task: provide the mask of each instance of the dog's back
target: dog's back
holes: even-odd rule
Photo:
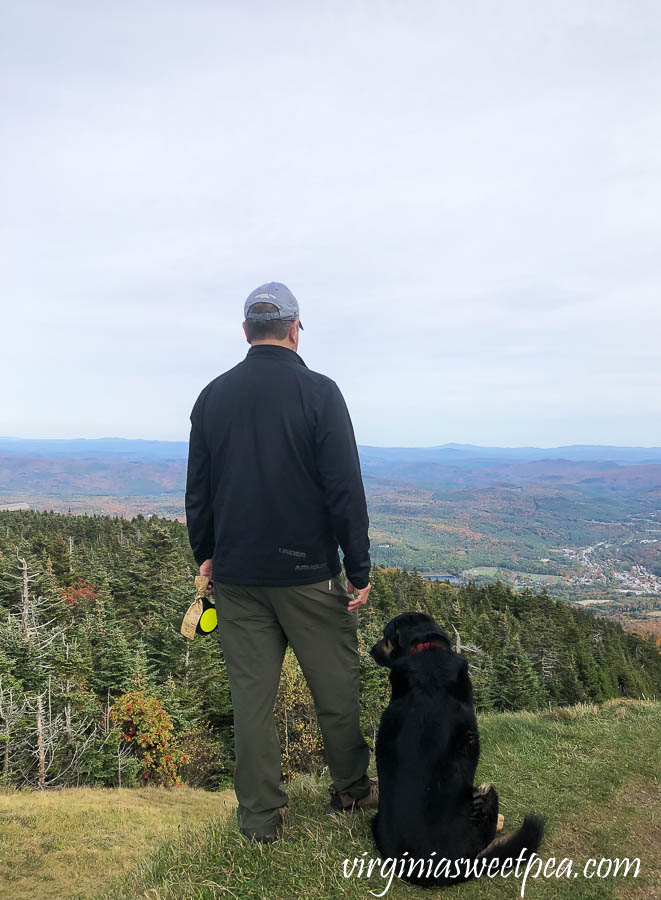
[[[373,828],[376,842],[382,857],[401,856],[406,850],[410,855],[427,856],[442,847],[446,856],[453,848],[462,849],[471,843],[472,831],[470,822],[473,777],[479,751],[477,724],[472,706],[448,691],[446,687],[450,670],[462,665],[462,657],[429,650],[424,657],[415,660],[415,669],[400,665],[392,669],[393,698],[383,714],[375,748],[379,782],[379,812],[375,818]]]
[[[538,848],[543,832],[543,822],[539,817],[527,816],[521,829],[511,836],[494,840],[498,816],[498,798],[494,789],[477,790],[472,786],[479,757],[479,739],[466,658],[451,649],[449,638],[430,617],[416,613],[402,614],[386,626],[384,640],[371,649],[374,660],[390,667],[392,698],[382,717],[376,744],[376,758],[379,781],[379,811],[372,821],[373,836],[381,857],[408,861],[400,877],[413,883],[430,886],[460,883],[476,873],[467,865],[445,871],[440,861],[477,861],[479,871],[482,860],[516,858],[525,847],[530,853]]]

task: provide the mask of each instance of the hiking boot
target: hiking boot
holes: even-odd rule
[[[241,833],[248,839],[261,843],[268,844],[273,843],[283,838],[287,815],[287,806],[279,807],[279,820],[276,824],[272,832],[265,834],[249,833],[242,830]]]
[[[331,798],[330,805],[332,811],[353,812],[364,809],[377,809],[379,798],[378,779],[374,778],[369,779],[370,788],[368,794],[358,799],[351,797],[348,793],[342,792],[338,792],[332,784],[329,791]]]

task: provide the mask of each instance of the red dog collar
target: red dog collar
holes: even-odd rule
[[[415,653],[427,649],[431,647],[439,647],[443,646],[438,642],[434,641],[425,642],[419,643],[412,647],[410,652]]]

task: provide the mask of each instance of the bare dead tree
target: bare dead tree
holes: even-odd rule
[[[32,582],[40,576],[41,572],[30,572],[27,560],[19,556],[17,547],[17,558],[21,570],[19,574],[8,573],[10,577],[18,579],[21,584],[20,630],[25,640],[37,639],[40,647],[44,649],[66,630],[66,626],[49,633],[48,628],[56,621],[56,616],[47,621],[42,621],[43,614],[51,612],[56,603],[53,598],[35,595],[30,589]],[[10,613],[10,621],[12,617]]]
[[[66,699],[64,704],[65,724],[65,729],[69,744],[73,744],[72,719],[71,688],[72,683],[67,670],[63,693]],[[68,663],[70,652],[70,644],[63,639],[67,663]]]
[[[118,787],[122,787],[122,781],[123,765],[125,760],[134,756],[133,749],[122,740],[121,735],[117,745],[116,755]],[[102,729],[106,737],[103,744],[108,740],[113,729],[111,723],[111,712],[112,706],[110,694],[110,690],[108,688],[106,705],[103,709]]]
[[[24,635],[29,635],[31,630],[35,625],[35,612],[33,600],[30,590],[30,583],[39,577],[39,572],[30,573],[26,559],[18,555],[18,548],[16,548],[17,559],[21,568],[20,574],[9,573],[10,577],[15,578],[21,582],[21,630]]]
[[[9,615],[8,623],[16,628],[29,647],[29,655],[37,687],[34,692],[26,694],[24,700],[24,714],[33,722],[24,731],[20,754],[16,753],[18,766],[25,783],[35,783],[37,788],[43,789],[59,782],[79,765],[87,748],[96,735],[96,729],[90,721],[73,722],[71,702],[71,682],[67,677],[64,710],[53,715],[52,671],[54,666],[49,651],[53,643],[59,639],[63,640],[68,659],[69,647],[64,637],[70,625],[57,626],[57,615],[53,615],[60,601],[56,598],[37,595],[32,589],[32,584],[40,573],[31,571],[28,561],[16,549],[20,573],[12,576],[19,579],[21,587],[20,617]],[[22,756],[26,762],[32,761],[32,766],[19,763]]]
[[[133,755],[130,747],[119,740],[117,747],[117,767],[118,787],[122,788],[122,778],[123,764],[125,760]]]
[[[26,714],[26,703],[22,697],[19,703],[12,688],[4,688],[0,676],[0,733],[3,739],[2,754],[2,773],[6,780],[9,776],[10,765],[14,760],[16,749],[11,740],[17,727]]]
[[[462,643],[460,634],[456,627],[452,625],[453,630],[455,634],[455,645],[454,650],[458,653],[471,653],[479,656],[485,654],[485,651],[480,647],[472,643]]]
[[[540,664],[543,680],[547,681],[555,676],[555,672],[558,665],[558,654],[551,649],[545,648],[542,653],[540,660]]]
[[[65,786],[74,782],[79,774],[86,752],[99,735],[99,727],[92,719],[85,719],[73,724],[68,728],[64,710],[52,716],[50,680],[47,690],[36,695],[33,701],[28,701],[27,706],[28,710],[34,717],[34,726],[27,729],[23,758],[32,759],[35,765],[27,767],[24,762],[18,766],[25,784],[31,784],[42,790],[49,788]],[[99,749],[103,748],[109,737],[109,732],[101,742]]]

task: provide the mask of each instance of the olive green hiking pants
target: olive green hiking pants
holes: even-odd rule
[[[219,632],[227,671],[234,713],[235,761],[234,785],[238,801],[237,819],[240,830],[248,836],[261,836],[272,833],[279,818],[279,808],[287,804],[288,797],[281,783],[281,750],[273,712],[285,650],[289,642],[298,660],[312,695],[323,740],[326,759],[335,788],[357,799],[368,794],[370,786],[367,774],[369,749],[360,730],[359,711],[359,658],[357,636],[357,611],[350,613],[346,607],[351,598],[341,575],[332,579],[308,585],[275,587],[213,583],[219,618]]]

